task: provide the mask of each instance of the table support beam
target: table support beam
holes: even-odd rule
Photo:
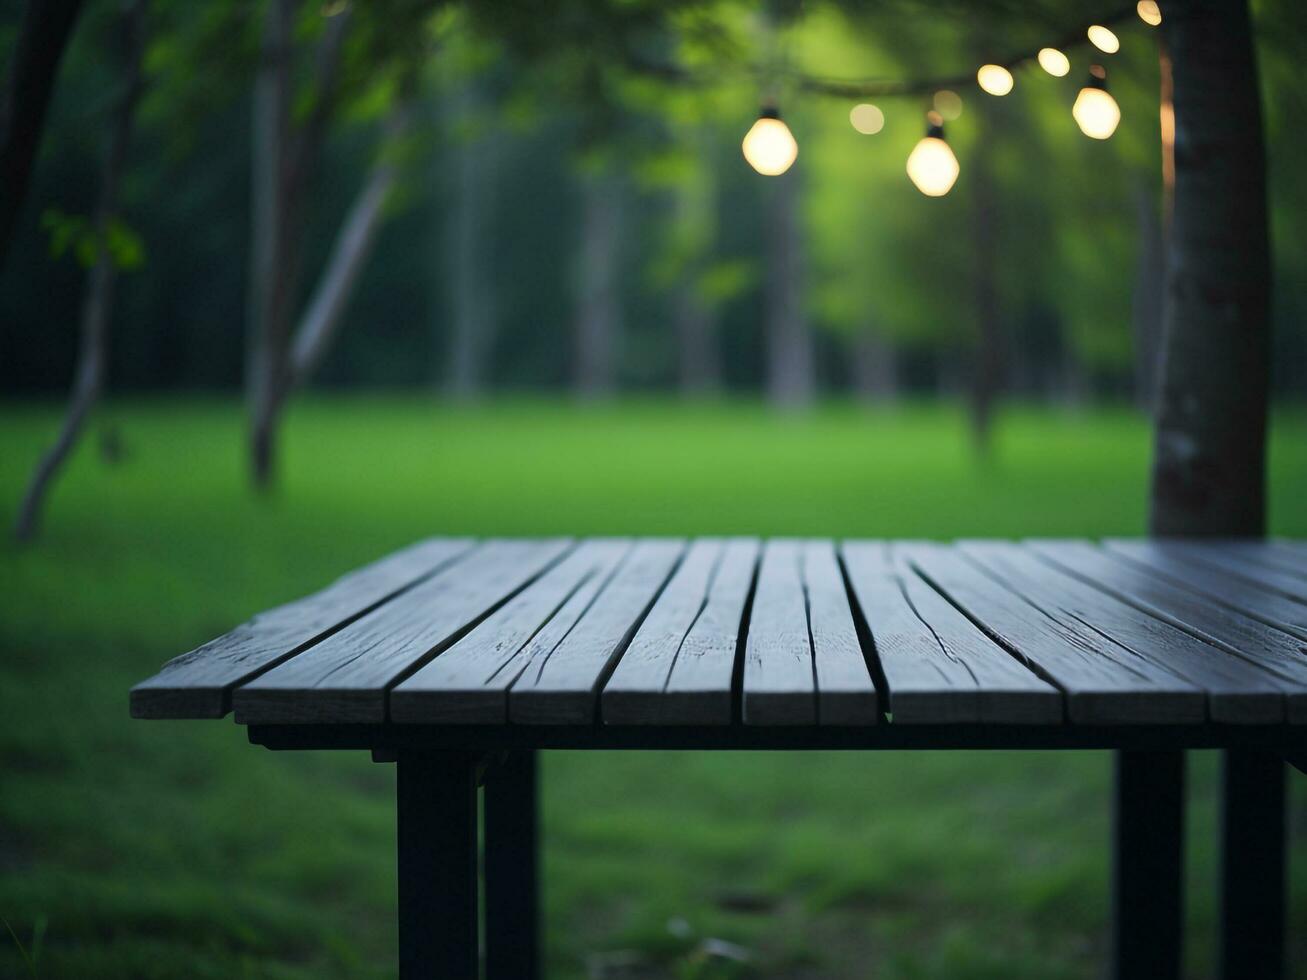
[[[501,763],[487,771],[484,792],[484,856],[486,903],[486,980],[535,980],[540,976],[539,919],[538,781],[536,752],[530,751],[507,752]]]
[[[1112,976],[1118,980],[1171,980],[1180,976],[1181,958],[1184,809],[1184,753],[1177,751],[1130,751],[1116,752],[1113,818],[1113,849]]]
[[[1223,755],[1221,830],[1221,904],[1220,977],[1224,980],[1283,977],[1285,969],[1285,767],[1280,756],[1272,752],[1228,749]]]
[[[407,750],[397,754],[397,818],[399,930],[399,974],[402,980],[427,980],[438,976],[450,980],[475,980],[478,976],[477,755],[459,752],[429,753]]]

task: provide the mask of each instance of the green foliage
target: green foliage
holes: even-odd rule
[[[71,253],[83,268],[91,268],[100,260],[101,236],[93,220],[85,216],[67,214],[56,208],[49,208],[42,214],[42,225],[48,234],[50,255],[57,259]],[[113,265],[121,271],[132,271],[141,267],[145,260],[145,248],[141,237],[120,218],[114,216],[106,220],[103,231],[103,247]]]

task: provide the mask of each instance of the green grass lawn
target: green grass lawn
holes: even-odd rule
[[[297,405],[286,426],[281,489],[263,500],[246,488],[238,404],[186,399],[115,405],[107,414],[120,429],[127,455],[110,466],[87,444],[53,494],[43,539],[31,549],[0,548],[0,911],[46,977],[381,977],[394,973],[393,770],[362,755],[273,753],[250,746],[231,722],[131,722],[126,690],[165,659],[416,537],[436,533],[738,533],[914,537],[1131,534],[1143,530],[1148,428],[1135,414],[1014,411],[1001,417],[993,457],[977,461],[960,416],[928,406],[873,414],[841,406],[784,419],[751,405],[693,406],[648,401],[595,410],[537,401],[461,410],[417,398],[330,398]],[[768,754],[556,753],[543,758],[547,942],[550,977],[1096,977],[1106,950],[1108,757],[1099,753]],[[1190,763],[1188,972],[1209,976],[1214,912],[1215,758],[1199,752]],[[1307,417],[1291,413],[1273,427],[1272,520],[1276,532],[1307,537]],[[9,405],[0,410],[0,518],[9,524],[30,464],[58,424],[54,408]],[[1307,977],[1307,779],[1293,777],[1292,957]],[[746,968],[702,956],[705,937],[740,943],[753,957]],[[28,975],[14,942],[0,941],[0,976]]]

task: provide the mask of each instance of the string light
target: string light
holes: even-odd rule
[[[1105,53],[1111,54],[1119,51],[1120,45],[1118,37],[1109,29],[1100,25],[1093,25],[1087,29],[1087,37],[1094,46]]]
[[[913,149],[906,163],[907,175],[920,192],[929,197],[941,197],[947,194],[954,184],[960,172],[959,163],[944,138],[943,120],[939,113],[932,111],[927,114],[927,125],[926,134]]]
[[[1013,78],[1009,70],[1001,66],[992,64],[985,64],[977,72],[977,81],[982,90],[994,96],[1005,96],[1012,90],[1014,82]]]
[[[778,110],[773,106],[764,106],[755,122],[742,141],[742,151],[746,160],[758,173],[769,176],[777,176],[785,173],[793,165],[798,153],[797,143],[787,125],[781,120]]]
[[[1057,49],[1049,47],[1044,47],[1038,53],[1037,57],[1039,65],[1049,74],[1056,77],[1064,77],[1070,72],[1070,63],[1068,58],[1064,53]]]
[[[1090,75],[1085,85],[1080,91],[1072,110],[1073,117],[1085,135],[1098,140],[1106,140],[1113,134],[1121,118],[1120,108],[1107,89],[1106,74],[1101,66],[1095,65],[1090,67]]]
[[[885,122],[884,113],[876,105],[864,103],[853,107],[850,113],[850,123],[856,131],[865,135],[873,135],[881,131]]]
[[[934,94],[933,101],[934,108],[945,121],[955,121],[962,114],[963,102],[961,98],[956,92],[949,90],[942,90]]]
[[[1157,26],[1161,24],[1162,18],[1161,12],[1158,3],[1154,0],[1139,0],[1136,7],[1138,15],[1144,22],[1150,26]]]

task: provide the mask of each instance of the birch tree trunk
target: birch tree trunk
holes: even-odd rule
[[[1270,263],[1262,119],[1251,27],[1245,0],[1185,0],[1167,5],[1162,31],[1173,62],[1175,123],[1175,205],[1168,263],[1162,370],[1155,435],[1149,532],[1155,535],[1262,535],[1265,530],[1265,437],[1268,404]]]
[[[575,380],[577,393],[583,398],[604,398],[612,395],[616,387],[616,360],[622,322],[619,272],[623,218],[622,190],[617,178],[610,175],[591,175],[584,181],[582,235],[578,276],[578,306],[575,329]]]
[[[126,56],[122,95],[112,117],[95,218],[97,258],[89,273],[81,315],[78,363],[64,421],[54,445],[43,455],[33,473],[14,523],[14,537],[20,541],[32,540],[38,530],[42,509],[50,486],[76,444],[103,389],[109,328],[117,273],[116,262],[107,245],[108,227],[118,214],[120,185],[136,111],[143,85],[142,66],[145,26],[145,0],[136,0],[125,14]]]
[[[40,144],[46,113],[58,68],[82,5],[82,0],[27,0],[19,24],[3,93],[0,97],[0,271],[4,266],[8,249],[30,181],[32,163]]]
[[[800,213],[800,188],[798,174],[792,171],[769,180],[771,195],[768,225],[765,320],[767,341],[768,395],[772,405],[783,408],[799,408],[811,404],[815,389],[815,371],[811,332],[804,306],[804,256]]]

